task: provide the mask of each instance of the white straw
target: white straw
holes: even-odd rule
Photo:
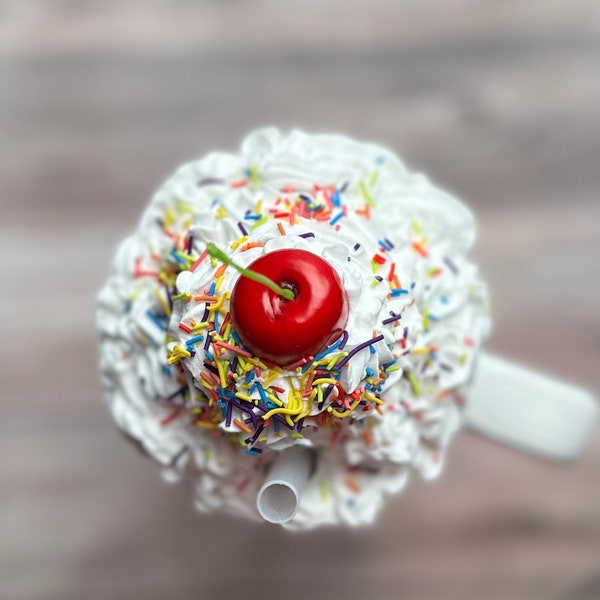
[[[312,461],[310,451],[303,447],[295,446],[281,452],[272,465],[267,477],[257,495],[257,509],[262,518],[271,523],[282,524],[287,522],[293,518],[297,511],[304,486],[310,472]]]

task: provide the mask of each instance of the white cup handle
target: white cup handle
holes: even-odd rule
[[[470,390],[465,413],[466,426],[494,440],[550,460],[563,461],[573,460],[579,457],[592,435],[598,411],[596,401],[587,391],[540,374],[518,365],[482,352]]]

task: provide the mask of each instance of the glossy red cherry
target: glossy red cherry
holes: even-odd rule
[[[301,359],[318,353],[340,336],[346,324],[348,316],[348,300],[339,277],[329,263],[317,255],[301,249],[282,249],[265,254],[249,265],[248,269],[266,276],[280,286],[292,290],[295,297],[291,300],[287,300],[264,285],[241,275],[233,288],[231,299],[231,314],[234,327],[243,343],[253,354],[283,366],[294,363]]]

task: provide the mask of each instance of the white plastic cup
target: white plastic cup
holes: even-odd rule
[[[294,446],[281,452],[272,465],[265,481],[257,494],[257,509],[262,518],[270,523],[282,524],[291,520],[297,512],[303,490],[311,470],[312,464],[312,457],[310,451],[300,446]]]
[[[590,439],[594,429],[598,408],[594,398],[585,390],[538,373],[527,368],[486,353],[481,353],[473,381],[469,389],[467,405],[465,411],[465,425],[491,439],[549,460],[560,461],[570,461],[579,457]]]

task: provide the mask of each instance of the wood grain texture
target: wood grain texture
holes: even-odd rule
[[[391,501],[375,528],[353,531],[326,530],[299,535],[221,517],[195,515],[187,487],[164,485],[154,464],[138,455],[116,432],[103,403],[96,368],[94,296],[105,278],[116,243],[133,228],[153,189],[178,163],[213,149],[234,150],[246,131],[265,124],[340,132],[392,146],[409,164],[466,199],[478,216],[481,231],[474,255],[492,289],[496,330],[488,347],[598,391],[600,387],[599,179],[600,149],[600,11],[598,3],[524,2],[480,3],[468,0],[446,3],[323,0],[305,2],[118,2],[0,1],[0,252],[2,341],[0,348],[0,598],[10,600],[249,598],[298,598],[591,599],[600,597],[600,435],[576,466],[548,465],[465,433],[454,442],[442,480],[427,484],[414,479],[405,494]]]

